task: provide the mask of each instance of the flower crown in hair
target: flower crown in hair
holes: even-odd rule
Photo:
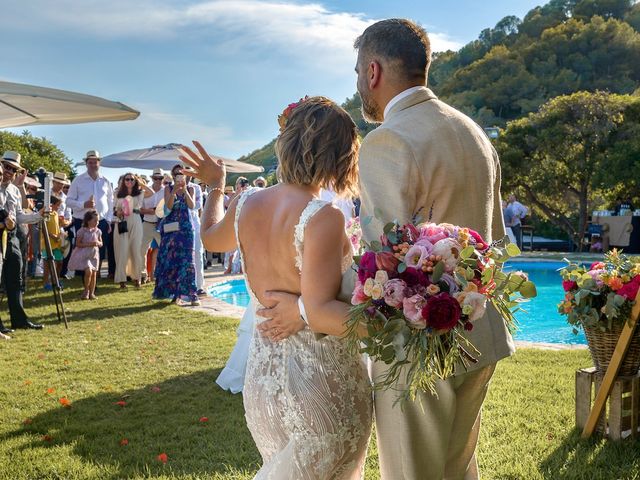
[[[302,98],[297,102],[289,104],[278,117],[278,122],[280,126],[280,132],[282,132],[286,125],[289,118],[295,109],[310,98],[307,94],[304,98]]]

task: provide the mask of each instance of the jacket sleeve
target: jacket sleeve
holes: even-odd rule
[[[495,174],[493,198],[493,208],[492,217],[491,234],[492,238],[486,241],[491,241],[491,242],[503,239],[506,234],[503,214],[502,210],[501,191],[500,193],[501,185],[501,168],[497,152],[493,148],[493,155],[495,170]]]
[[[418,184],[419,172],[415,156],[408,143],[396,132],[381,127],[368,134],[363,142],[360,153],[360,189],[361,207],[360,214],[364,241],[379,240],[385,224],[397,219],[401,224],[410,221],[413,215],[417,213]],[[429,212],[420,212],[424,219]]]

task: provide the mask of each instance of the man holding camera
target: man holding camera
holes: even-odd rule
[[[24,284],[23,273],[23,257],[20,246],[20,241],[17,234],[17,226],[35,223],[39,222],[43,217],[38,213],[24,214],[22,207],[23,197],[19,189],[12,183],[19,171],[23,170],[20,163],[22,155],[13,151],[5,151],[2,157],[2,180],[0,184],[0,206],[4,213],[0,214],[3,219],[7,236],[7,245],[3,260],[2,271],[2,281],[6,292],[11,320],[11,325],[13,329],[21,328],[42,329],[42,325],[33,323],[29,321],[23,306],[23,290]]]
[[[89,150],[84,159],[87,171],[75,177],[71,183],[67,197],[67,206],[73,210],[73,224],[76,231],[81,228],[85,212],[90,209],[95,209],[100,217],[98,226],[102,234],[103,245],[99,250],[100,258],[99,269],[108,250],[111,239],[111,224],[114,212],[113,207],[114,197],[112,185],[107,178],[101,175],[99,171],[101,158],[99,152],[95,150]],[[109,263],[113,263],[115,272],[115,260],[110,258]]]

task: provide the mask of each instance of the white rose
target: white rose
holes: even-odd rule
[[[459,256],[461,249],[460,245],[453,239],[449,238],[446,238],[436,242],[430,255],[441,256],[445,266],[445,271],[449,272],[453,272],[458,264]]]

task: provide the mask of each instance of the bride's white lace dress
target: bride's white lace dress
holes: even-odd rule
[[[247,424],[263,459],[263,464],[255,479],[292,480],[321,479],[362,479],[371,425],[372,409],[372,395],[366,369],[362,358],[349,352],[344,341],[337,337],[327,336],[319,340],[310,329],[306,328],[297,334],[277,343],[262,337],[255,328],[250,347],[243,395]],[[305,208],[295,229],[296,265],[301,270],[305,227],[310,218],[329,202],[313,199]],[[235,224],[237,238],[240,213],[246,199],[257,190],[249,190],[238,201]],[[245,274],[249,292],[257,308],[261,308]],[[343,268],[348,268],[352,260],[347,256]]]

